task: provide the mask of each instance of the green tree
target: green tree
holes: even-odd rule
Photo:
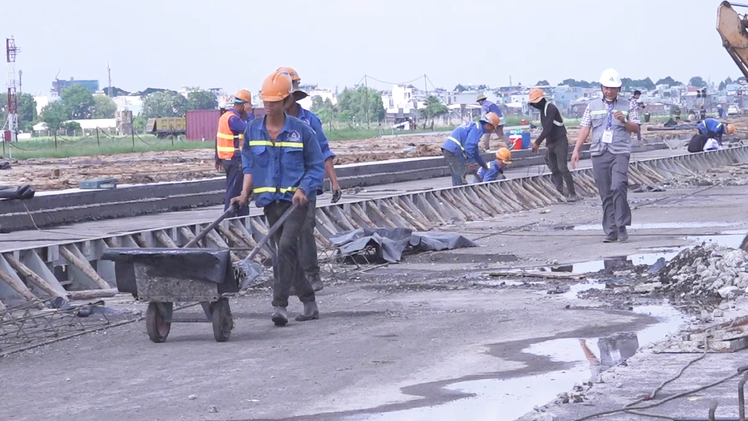
[[[91,93],[85,87],[78,85],[74,85],[63,90],[61,94],[61,100],[67,112],[70,119],[89,119],[92,117],[95,107],[95,102]]]
[[[369,121],[379,121],[383,120],[386,114],[380,93],[374,89],[359,86],[356,90],[351,90],[346,88],[338,97],[339,121],[344,121],[350,123],[363,123],[367,121],[367,109],[368,113]]]
[[[166,117],[180,117],[184,115],[188,107],[188,100],[183,96],[177,92],[173,91],[164,91],[160,92],[155,92],[149,95],[143,102],[143,114],[145,118]]]
[[[65,121],[69,120],[68,112],[64,104],[60,101],[56,101],[50,103],[41,110],[41,120],[47,125],[49,130],[56,131],[60,129]]]
[[[32,95],[30,94],[22,94],[18,96],[18,117],[19,129],[22,131],[29,131],[33,125],[37,118],[36,103]],[[4,124],[7,119],[7,93],[0,93],[0,125]]]
[[[110,97],[125,96],[130,95],[130,93],[129,92],[114,86],[111,88],[112,92],[109,92],[109,88],[107,86],[103,89],[106,95]]]
[[[312,98],[312,106],[311,111],[315,113],[320,119],[324,123],[328,123],[334,120],[335,114],[335,108],[331,100],[327,98],[323,100],[322,97],[317,95]]]
[[[674,80],[672,77],[668,76],[668,77],[658,80],[655,84],[656,85],[667,85],[671,87],[673,86],[677,86],[682,85],[682,83]]]
[[[459,84],[454,88],[454,91],[461,92],[463,92],[467,90],[463,85]]]
[[[540,80],[542,81],[538,81],[535,86],[550,86],[549,82],[546,80]]]
[[[718,90],[721,91],[725,90],[726,86],[726,84],[723,80],[722,83],[721,81],[718,87]]]
[[[189,92],[187,98],[188,103],[187,110],[206,110],[215,109],[218,107],[218,103],[217,98],[215,94],[209,91],[201,90],[194,90],[196,91]]]
[[[589,88],[593,86],[594,85],[589,82],[587,82],[583,80],[577,81],[575,79],[571,78],[569,79],[563,80],[561,84],[567,86],[572,87],[576,87]]]
[[[110,97],[102,95],[95,95],[94,98],[95,105],[94,106],[93,118],[97,119],[110,118],[114,118],[117,108],[116,104]]]
[[[419,110],[419,114],[420,118],[426,120],[430,119],[433,121],[434,118],[441,116],[448,113],[449,111],[446,105],[443,104],[440,99],[432,95],[428,95],[426,102],[426,107]]]
[[[81,131],[82,129],[79,123],[74,121],[69,121],[62,124],[61,127],[67,133],[65,134],[69,136],[73,136],[75,135],[77,131]]]
[[[707,86],[707,83],[699,76],[693,76],[689,81],[689,85],[698,88],[702,88]]]
[[[137,133],[143,133],[144,130],[147,122],[147,120],[141,113],[133,118],[132,125],[133,123],[133,130]]]
[[[733,84],[734,83],[732,79],[728,76],[725,80],[725,82],[724,80],[725,85]]]

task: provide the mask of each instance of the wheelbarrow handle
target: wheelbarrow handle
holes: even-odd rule
[[[214,221],[203,230],[197,234],[194,238],[187,243],[183,248],[189,248],[193,246],[203,239],[225,219],[235,214],[239,209],[238,203],[233,203],[219,218]]]
[[[270,228],[267,233],[264,237],[260,239],[256,246],[245,259],[244,262],[251,262],[254,258],[270,239],[274,234],[285,222],[290,216],[298,207],[298,203],[293,203],[291,207],[287,209],[281,217]]]

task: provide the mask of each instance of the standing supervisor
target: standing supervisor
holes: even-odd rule
[[[342,193],[337,178],[333,162],[336,155],[330,150],[328,139],[324,133],[320,119],[313,113],[303,108],[298,102],[309,95],[299,89],[300,77],[296,71],[289,67],[282,67],[277,70],[286,73],[291,77],[293,85],[293,92],[286,102],[286,113],[307,123],[314,133],[322,153],[326,175],[330,179],[332,194],[331,202],[336,203],[340,200]],[[321,280],[314,229],[316,225],[316,199],[310,199],[308,208],[307,221],[303,227],[299,247],[301,265],[314,290],[318,291],[324,288]],[[324,190],[318,189],[317,194],[322,194]]]
[[[563,187],[564,181],[566,182],[567,192],[565,196],[569,202],[575,202],[579,199],[576,194],[573,178],[568,168],[567,161],[569,145],[566,129],[561,115],[557,107],[546,99],[541,89],[535,88],[529,92],[529,104],[540,111],[540,116],[542,127],[542,132],[532,145],[532,153],[537,153],[542,142],[546,140],[546,153],[545,160],[552,173],[551,178],[557,190],[564,196]]]
[[[251,121],[254,117],[252,113],[251,96],[250,92],[246,90],[240,90],[234,95],[234,106],[219,117],[218,129],[216,137],[216,145],[215,164],[216,170],[223,170],[226,174],[225,211],[230,207],[231,198],[241,195],[243,178],[241,156],[241,149],[248,121]],[[249,207],[242,207],[236,214],[244,217],[249,214]]]
[[[499,123],[499,116],[494,113],[488,113],[481,118],[479,122],[468,122],[461,125],[454,129],[451,134],[442,146],[442,153],[446,160],[451,172],[453,186],[462,185],[467,184],[466,175],[470,166],[470,173],[475,170],[474,166],[479,166],[485,170],[489,170],[487,166],[480,155],[479,144],[481,138],[484,134],[493,132]]]
[[[287,73],[275,72],[264,81],[260,95],[266,112],[265,116],[249,124],[242,150],[242,158],[244,177],[243,189],[240,196],[231,200],[246,206],[251,191],[254,195],[257,207],[262,207],[269,224],[274,225],[293,204],[298,205],[284,224],[273,236],[278,257],[274,259],[273,308],[272,320],[276,326],[285,326],[288,321],[287,307],[290,289],[293,285],[303,305],[303,312],[295,318],[298,322],[317,319],[319,315],[314,292],[299,263],[299,240],[306,217],[310,199],[315,200],[317,189],[321,187],[324,168],[321,151],[314,134],[306,123],[284,112],[285,104],[293,90],[291,78]]]
[[[575,169],[580,157],[580,150],[587,137],[592,134],[590,150],[595,181],[602,201],[603,217],[602,225],[606,235],[604,242],[627,241],[628,235],[626,227],[631,224],[631,211],[627,200],[628,172],[631,149],[631,133],[636,133],[639,129],[640,122],[637,108],[631,108],[629,101],[618,96],[622,83],[619,73],[613,69],[607,69],[602,74],[600,80],[603,97],[590,102],[584,113],[580,123],[581,129],[572,156],[572,165]]]
[[[500,109],[496,104],[492,102],[487,100],[487,98],[484,94],[480,94],[477,98],[477,102],[481,107],[481,114],[486,115],[489,113],[494,113],[501,119],[503,115]],[[500,124],[495,127],[495,131],[500,140],[503,140],[506,144],[506,139],[503,130],[503,124],[498,123]],[[490,150],[490,138],[492,133],[490,132],[484,135],[482,139],[483,145],[484,150]]]

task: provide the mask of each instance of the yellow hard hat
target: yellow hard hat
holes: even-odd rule
[[[282,72],[275,72],[266,78],[262,85],[262,89],[260,93],[260,97],[262,101],[273,102],[282,101],[293,92],[292,80],[288,73]]]
[[[494,127],[494,129],[498,127],[500,124],[500,118],[496,113],[490,112],[483,116],[480,120],[484,122],[490,124]]]
[[[243,103],[251,103],[251,94],[248,90],[242,89],[237,92],[234,97],[234,103],[242,104]]]
[[[507,165],[512,163],[511,152],[509,149],[505,148],[500,148],[496,153],[495,155],[498,160]]]

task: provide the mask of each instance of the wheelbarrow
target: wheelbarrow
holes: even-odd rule
[[[227,342],[233,328],[233,319],[228,300],[224,294],[237,292],[250,286],[250,282],[261,274],[263,268],[251,261],[298,206],[294,203],[268,231],[244,260],[232,265],[229,250],[202,249],[190,248],[203,238],[224,219],[233,214],[235,207],[228,210],[182,248],[111,248],[103,253],[102,260],[114,261],[117,289],[121,292],[130,293],[137,299],[149,302],[146,314],[146,327],[151,342],[160,343],[166,340],[173,322],[212,322],[215,341]],[[200,302],[206,319],[173,319],[173,302]]]

